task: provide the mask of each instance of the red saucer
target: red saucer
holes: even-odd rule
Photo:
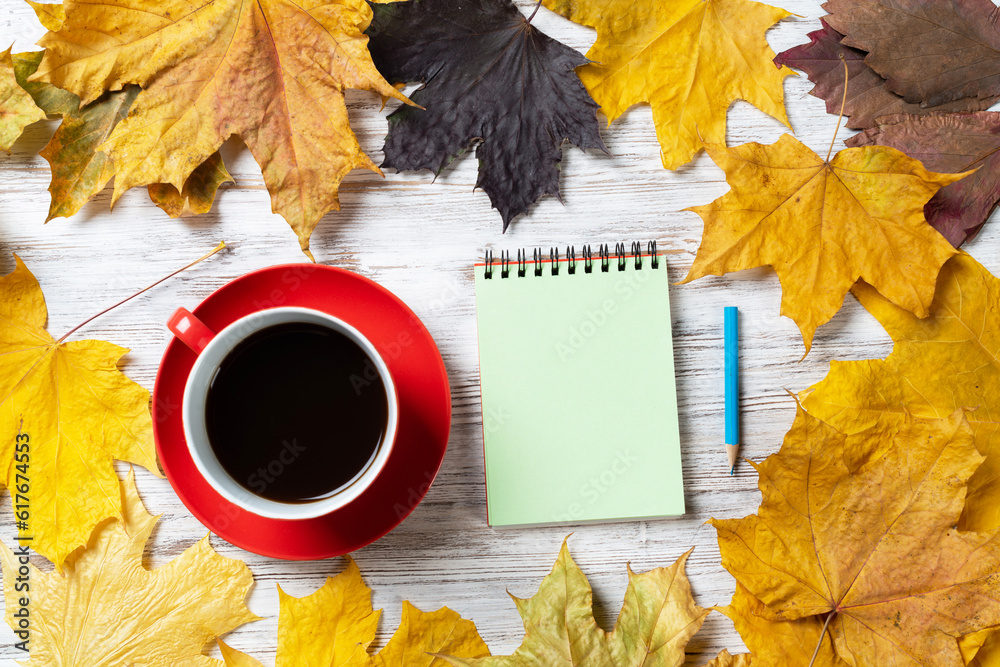
[[[243,276],[220,288],[192,310],[197,317],[215,331],[252,312],[276,306],[298,306],[316,309],[343,319],[361,331],[378,349],[395,379],[399,400],[398,436],[382,473],[362,495],[345,507],[322,517],[296,521],[265,518],[247,513],[215,492],[197,470],[185,442],[181,418],[182,395],[196,355],[178,339],[171,339],[162,358],[154,388],[152,412],[157,453],[168,479],[185,506],[210,530],[235,545],[255,553],[276,558],[302,560],[326,558],[354,551],[380,538],[402,522],[425,495],[439,469],[445,453],[451,422],[450,388],[444,363],[432,337],[414,313],[397,297],[373,281],[346,270],[315,264],[292,264],[267,268]]]

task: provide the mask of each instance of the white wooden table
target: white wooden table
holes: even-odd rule
[[[682,209],[711,201],[728,190],[722,173],[704,153],[675,173],[661,168],[649,107],[636,107],[603,133],[612,156],[565,149],[562,186],[564,205],[545,197],[501,236],[501,222],[484,192],[474,191],[477,163],[471,156],[456,161],[435,182],[429,173],[377,175],[356,170],[341,187],[342,211],[328,213],[311,237],[317,261],[354,270],[394,290],[423,320],[439,346],[450,374],[454,416],[448,451],[436,483],[412,515],[386,537],[354,554],[383,614],[376,646],[384,645],[399,622],[402,599],[428,611],[446,604],[474,622],[494,654],[510,653],[520,643],[523,626],[506,592],[530,597],[552,565],[564,536],[572,531],[571,550],[594,587],[597,619],[608,630],[614,623],[626,584],[626,561],[638,572],[672,563],[686,548],[696,547],[687,567],[699,604],[728,604],[735,582],[721,567],[715,531],[704,523],[710,517],[737,517],[754,512],[759,502],[756,474],[744,463],[729,477],[723,450],[722,306],[741,306],[743,456],[757,461],[777,450],[796,410],[786,390],[798,391],[825,377],[830,360],[884,357],[892,347],[885,332],[850,295],[835,320],[819,329],[811,354],[802,362],[803,345],[794,323],[778,316],[780,288],[772,271],[759,269],[671,288],[687,515],[678,518],[609,524],[494,530],[486,527],[472,263],[488,248],[510,248],[655,239],[667,253],[671,280],[680,281],[690,267],[703,229],[700,217]],[[10,272],[16,252],[40,280],[48,303],[50,331],[57,336],[98,310],[202,254],[223,238],[231,249],[88,325],[76,336],[101,338],[131,348],[123,371],[150,389],[169,335],[163,323],[176,306],[194,306],[219,286],[249,271],[277,263],[305,261],[290,227],[271,211],[258,167],[239,139],[229,140],[222,152],[237,184],[223,188],[210,214],[173,221],[149,202],[144,189],[130,190],[109,213],[110,187],[98,195],[76,217],[43,224],[48,206],[48,164],[38,155],[56,124],[43,121],[28,128],[9,156],[0,156],[0,271]],[[343,561],[288,562],[256,556],[213,536],[213,545],[223,555],[246,560],[257,581],[247,604],[264,619],[228,634],[225,641],[270,665],[275,659],[279,584],[292,595],[305,596],[342,569]],[[169,562],[207,531],[182,505],[167,482],[137,468],[138,489],[150,513],[162,515],[147,554],[150,568]],[[798,138],[823,155],[836,124],[803,76],[786,80],[787,107]],[[387,122],[374,95],[350,91],[350,114],[362,146],[378,164]],[[727,134],[730,144],[776,141],[784,126],[744,102],[732,106]],[[713,613],[690,645],[687,665],[701,665],[724,646],[736,653],[744,648],[729,619]],[[0,2],[0,34],[19,51],[30,50],[42,33],[29,6],[17,0]],[[767,35],[776,52],[802,42],[823,13],[817,1],[787,0],[784,7],[806,18],[789,18]],[[584,52],[595,34],[541,8],[534,22],[543,31]],[[992,222],[968,250],[994,272],[1000,269],[1000,223]],[[0,659],[6,664],[23,657],[6,625],[0,629]],[[12,515],[6,495],[0,515],[0,538],[12,546]],[[841,129],[837,148],[851,132]],[[534,3],[517,0],[523,12]]]

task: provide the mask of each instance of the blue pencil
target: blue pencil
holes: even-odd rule
[[[739,361],[738,338],[738,307],[724,307],[725,387],[725,440],[729,464],[731,469],[730,474],[734,473],[739,445]]]

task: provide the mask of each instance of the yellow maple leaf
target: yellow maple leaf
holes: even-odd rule
[[[32,0],[25,0],[33,9],[40,22],[47,30],[58,31],[65,20],[65,6],[61,3],[43,3]]]
[[[849,667],[834,653],[829,634],[825,634],[821,642],[820,637],[823,627],[823,619],[814,616],[788,621],[775,620],[772,613],[741,584],[737,581],[736,590],[729,605],[715,608],[731,619],[751,654],[754,667],[804,667],[808,665],[818,644],[819,648],[813,667]]]
[[[125,121],[118,124],[102,148],[110,154],[116,170],[114,200],[131,187],[165,182],[182,193],[186,178],[212,155],[231,134],[240,135],[261,167],[274,211],[287,219],[307,254],[312,230],[327,211],[339,208],[338,187],[345,174],[357,167],[381,173],[362,150],[350,128],[343,90],[356,87],[405,101],[409,101],[380,76],[371,61],[364,32],[372,17],[365,0],[332,0],[308,3],[292,0],[122,0],[113,4],[98,0],[80,0],[69,5],[60,30],[46,34],[39,43],[47,52],[32,80],[48,82],[76,93],[86,105],[108,90],[117,90],[130,83],[144,87]]]
[[[941,266],[957,252],[924,218],[923,206],[939,189],[969,174],[939,174],[925,170],[921,163],[890,147],[874,146],[841,150],[828,163],[792,136],[785,134],[774,144],[749,143],[729,149],[724,146],[707,146],[708,153],[724,172],[732,190],[709,205],[690,208],[704,219],[704,236],[685,283],[703,276],[768,265],[778,274],[782,289],[781,313],[797,323],[808,353],[816,328],[830,319],[839,309],[847,292],[860,277],[891,301],[921,318],[927,315]]]
[[[968,667],[997,667],[1000,663],[1000,633],[997,628],[990,628],[958,638],[958,642],[964,664]]]
[[[643,101],[651,104],[664,167],[674,170],[687,162],[706,144],[725,144],[727,110],[735,99],[744,99],[790,127],[783,102],[783,79],[793,73],[788,67],[777,68],[771,60],[776,56],[763,37],[768,28],[791,14],[785,10],[748,0],[565,0],[542,0],[546,7],[576,22],[595,28],[599,36],[586,55],[593,62],[578,69],[579,77],[611,123],[630,107]]]
[[[37,106],[30,95],[18,84],[15,74],[15,69],[10,48],[0,54],[0,149],[9,153],[13,144],[22,133],[25,127],[34,122],[45,118],[45,112]]]
[[[972,431],[960,410],[946,419],[930,420],[908,417],[902,423],[846,435],[800,409],[780,451],[757,465],[762,501],[757,513],[740,519],[710,520],[717,530],[723,566],[765,606],[772,619],[792,621],[812,617],[828,622],[834,652],[848,664],[940,667],[963,664],[957,637],[1000,625],[1000,536],[997,531],[960,531],[954,528],[965,500],[967,480],[983,460],[973,445]]]
[[[46,573],[26,564],[6,546],[0,547],[7,623],[17,631],[18,627],[14,614],[24,593],[14,590],[20,567],[29,567],[29,588],[30,666],[57,665],[96,667],[209,667],[220,663],[203,654],[206,643],[244,623],[259,619],[243,604],[254,578],[244,562],[219,556],[211,547],[208,535],[167,564],[151,571],[142,565],[143,551],[157,520],[145,511],[135,486],[132,472],[120,486],[123,510],[122,518],[104,523],[95,530],[85,550],[76,553],[66,560],[64,573]]]
[[[704,667],[750,667],[751,663],[751,656],[748,652],[734,655],[730,654],[727,649],[723,649],[717,657],[707,663]]]
[[[5,472],[2,480],[12,495],[27,475],[30,491],[32,548],[60,568],[68,554],[85,543],[95,526],[104,518],[121,515],[121,496],[112,458],[136,463],[159,475],[153,441],[148,392],[122,374],[116,365],[127,349],[100,340],[56,341],[46,330],[47,311],[40,285],[22,261],[15,256],[16,269],[0,279],[0,464]],[[19,436],[29,438],[29,466],[19,470],[14,464],[23,462],[14,448]]]
[[[472,659],[446,658],[454,665],[469,667],[560,667],[564,666],[623,667],[678,667],[683,664],[687,642],[698,631],[709,611],[698,606],[694,601],[684,569],[690,551],[684,554],[672,565],[636,575],[628,566],[629,581],[622,608],[612,632],[606,632],[599,627],[593,615],[591,587],[585,576],[573,560],[565,541],[552,570],[543,580],[536,595],[529,599],[512,597],[523,620],[525,635],[521,645],[512,655]]]
[[[919,318],[887,302],[870,286],[860,282],[852,290],[864,307],[883,325],[894,341],[893,351],[885,360],[833,361],[827,377],[803,393],[803,407],[819,418],[848,433],[856,433],[878,424],[893,427],[910,415],[935,418],[966,408],[978,451],[987,458],[971,479],[960,526],[968,530],[988,530],[1000,528],[1000,375],[1000,281],[973,258],[962,251],[942,268],[935,297],[926,318]]]
[[[432,654],[441,652],[460,656],[473,657],[490,654],[472,623],[446,607],[426,614],[404,600],[402,621],[387,645],[377,654],[369,656],[367,649],[374,640],[380,613],[371,608],[371,590],[363,583],[359,569],[353,559],[347,557],[347,568],[335,577],[329,578],[323,587],[308,596],[296,598],[279,589],[280,603],[276,667],[308,667],[316,665],[335,667],[386,667],[398,665],[409,667],[443,667],[446,663]],[[223,656],[228,667],[260,667],[260,662],[220,641]]]

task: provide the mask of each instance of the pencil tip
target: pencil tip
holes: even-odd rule
[[[734,475],[735,465],[731,468],[730,474],[731,476]]]

